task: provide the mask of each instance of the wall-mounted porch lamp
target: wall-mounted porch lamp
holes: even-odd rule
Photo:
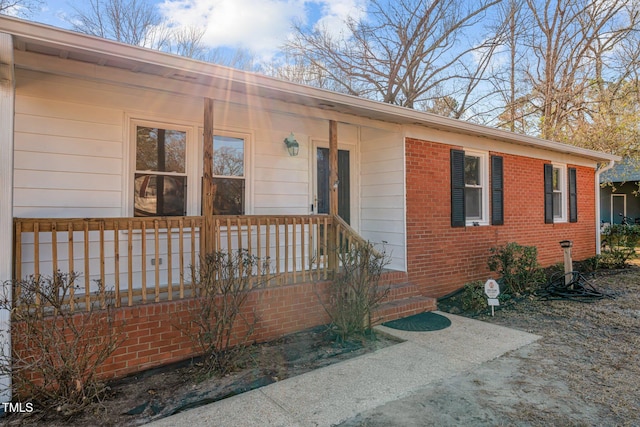
[[[289,155],[293,157],[293,156],[297,156],[299,152],[299,144],[295,138],[293,133],[292,131],[288,137],[284,139],[284,143],[286,144]]]

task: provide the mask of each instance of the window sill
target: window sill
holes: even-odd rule
[[[489,222],[485,221],[473,220],[475,221],[466,221],[466,227],[476,227],[489,226],[490,224]]]

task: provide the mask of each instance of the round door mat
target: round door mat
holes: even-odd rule
[[[451,325],[451,321],[447,317],[431,312],[426,312],[384,323],[382,325],[390,328],[407,331],[434,331],[443,329],[448,327]]]

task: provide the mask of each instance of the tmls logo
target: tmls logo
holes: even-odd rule
[[[17,402],[15,403],[11,402],[7,403],[2,403],[3,407],[5,413],[30,413],[34,411],[33,403],[30,402],[26,403]]]

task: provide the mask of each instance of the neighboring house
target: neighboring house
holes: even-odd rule
[[[599,165],[613,163],[619,157],[240,71],[2,16],[0,23],[0,214],[0,280],[64,270],[81,273],[79,293],[97,290],[96,280],[114,288],[129,327],[152,328],[144,342],[127,342],[106,371],[114,376],[189,356],[191,350],[171,331],[171,320],[184,316],[184,302],[190,293],[188,268],[203,251],[245,248],[262,257],[269,256],[274,284],[262,293],[260,340],[327,321],[317,297],[317,283],[325,283],[338,264],[326,249],[338,242],[370,241],[391,255],[387,280],[395,284],[383,316],[390,318],[435,308],[435,300],[471,281],[490,278],[487,263],[490,248],[513,241],[536,246],[543,266],[563,260],[559,240],[572,239],[574,257],[581,260],[597,253]]]
[[[600,192],[601,196],[600,203],[601,220],[603,223],[618,224],[622,222],[623,217],[628,217],[632,223],[640,222],[640,198],[638,194],[640,179],[640,163],[629,158],[625,158],[621,162],[614,165],[614,167],[604,172],[600,176],[601,189]]]

